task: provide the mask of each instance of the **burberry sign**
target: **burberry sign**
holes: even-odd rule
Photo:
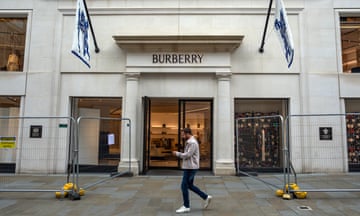
[[[200,53],[153,53],[152,56],[152,63],[155,64],[171,64],[175,65],[188,64],[202,64],[203,62],[204,54]]]

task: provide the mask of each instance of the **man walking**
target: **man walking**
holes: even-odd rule
[[[193,184],[194,182],[195,175],[199,167],[200,158],[199,147],[198,143],[194,136],[193,136],[190,128],[184,128],[181,133],[181,135],[186,141],[184,153],[173,151],[173,155],[177,156],[183,160],[182,165],[183,172],[183,176],[182,180],[181,187],[183,198],[183,206],[176,210],[176,213],[183,213],[190,212],[189,189],[201,197],[205,201],[204,205],[204,209],[208,207],[212,198],[212,196],[206,194]]]

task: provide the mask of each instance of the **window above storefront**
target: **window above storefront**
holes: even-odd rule
[[[0,109],[3,108],[12,108],[14,107],[19,108],[20,106],[21,97],[15,96],[0,96]]]
[[[23,72],[24,58],[25,44],[26,32],[27,18],[19,18],[1,17],[0,15],[0,71],[19,72]]]
[[[360,17],[340,17],[341,35],[342,55],[343,65],[343,73],[360,73]]]

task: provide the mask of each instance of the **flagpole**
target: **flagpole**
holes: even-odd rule
[[[88,17],[89,24],[92,35],[93,40],[95,48],[95,53],[99,53],[100,51],[100,50],[97,43],[95,34],[93,28],[90,16],[89,15],[87,6],[86,1],[87,0],[83,0],[84,5],[87,17]]]
[[[269,19],[270,14],[272,6],[272,4],[273,0],[270,0],[269,6],[268,8],[266,21],[264,29],[263,34],[261,45],[259,49],[259,52],[262,53],[264,52],[265,39],[267,31]]]

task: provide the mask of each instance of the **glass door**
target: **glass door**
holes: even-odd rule
[[[180,128],[184,128],[187,127],[192,129],[192,132],[196,139],[198,140],[200,153],[200,169],[211,170],[212,168],[212,101],[208,100],[180,100],[180,111],[181,109],[180,118]],[[184,140],[182,140],[182,149],[184,146]]]
[[[143,101],[144,117],[144,128],[143,135],[144,139],[143,156],[143,169],[142,171],[144,175],[149,169],[150,147],[149,149],[150,137],[150,100],[147,96],[143,97]]]
[[[155,98],[150,100],[149,107],[150,118],[148,119],[149,125],[149,131],[147,143],[147,150],[148,154],[149,168],[179,168],[179,162],[178,158],[172,155],[172,151],[178,151],[179,147],[178,142],[179,136],[178,132],[179,128],[178,127],[179,123],[178,122],[179,118],[178,101],[177,99],[161,98]]]
[[[180,134],[181,128],[188,127],[192,129],[194,136],[198,139],[200,152],[200,169],[207,170],[211,170],[212,166],[212,100],[181,100],[174,98],[149,98],[143,97],[144,113],[144,129],[143,168],[143,174],[152,169],[181,169],[181,160],[172,155],[172,151],[183,151],[185,141],[181,139]]]

